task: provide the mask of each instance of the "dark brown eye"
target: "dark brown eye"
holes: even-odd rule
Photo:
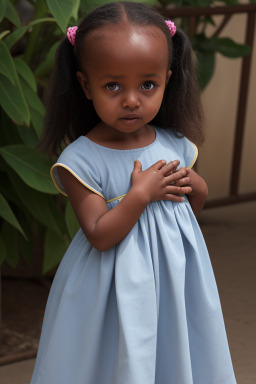
[[[110,83],[106,85],[107,90],[113,92],[118,91],[120,88],[118,84],[116,83]]]
[[[155,84],[150,81],[147,81],[142,84],[142,89],[146,90],[150,90],[154,88]]]

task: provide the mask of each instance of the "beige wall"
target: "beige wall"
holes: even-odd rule
[[[198,172],[206,179],[209,189],[209,199],[228,196],[232,162],[232,155],[239,87],[241,65],[242,59],[229,59],[217,53],[215,73],[207,87],[203,92],[202,96],[206,119],[206,140],[199,151]],[[242,158],[241,173],[239,187],[239,193],[256,192],[256,35],[255,40],[252,67],[251,79],[247,112]],[[232,17],[229,23],[222,32],[220,36],[233,38],[237,43],[241,43],[245,42],[246,15],[237,15]],[[214,19],[218,25],[221,21],[222,17],[219,16]],[[212,34],[211,29],[207,33]]]

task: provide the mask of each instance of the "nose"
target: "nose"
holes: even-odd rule
[[[127,108],[134,109],[139,107],[140,106],[140,102],[138,93],[135,91],[130,90],[126,92],[125,92],[123,97],[123,101],[122,104],[123,108]]]

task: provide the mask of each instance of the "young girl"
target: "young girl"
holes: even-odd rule
[[[236,384],[235,380],[218,293],[207,249],[196,219],[206,201],[207,189],[205,181],[191,169],[197,158],[197,147],[191,142],[202,143],[202,116],[191,48],[188,38],[170,21],[166,22],[156,11],[137,3],[116,2],[101,7],[86,16],[79,26],[70,29],[57,54],[55,74],[50,94],[46,127],[42,143],[52,153],[57,153],[64,139],[69,142],[52,169],[52,176],[57,188],[69,198],[81,227],[69,247],[57,271],[48,300],[36,364],[31,384]]]

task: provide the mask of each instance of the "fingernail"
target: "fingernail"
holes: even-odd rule
[[[166,163],[166,160],[162,160],[162,163]]]

